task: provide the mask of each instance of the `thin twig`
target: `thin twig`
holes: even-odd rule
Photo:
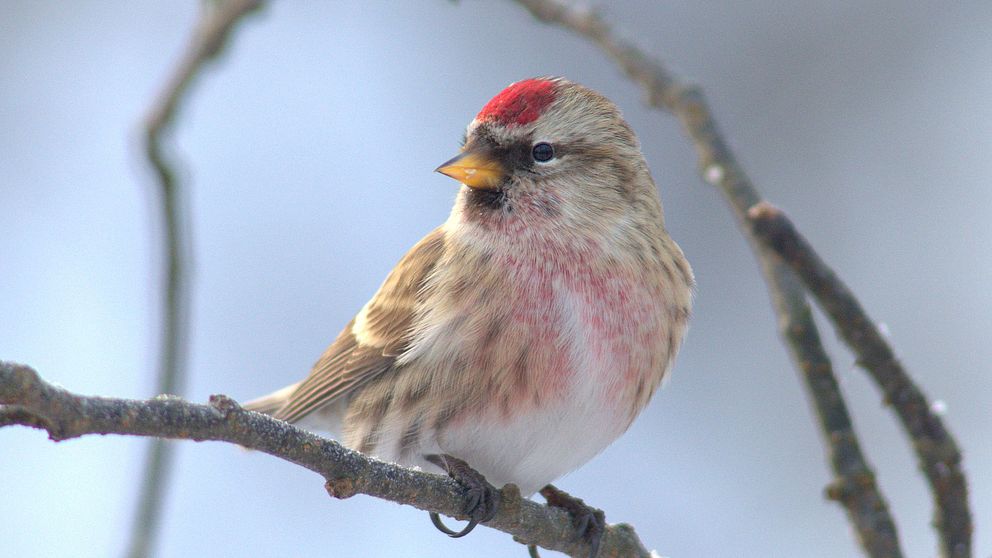
[[[829,449],[830,462],[836,478],[828,488],[828,495],[843,505],[868,556],[897,558],[902,555],[899,545],[897,530],[874,476],[862,453],[828,357],[823,348],[804,293],[791,271],[751,235],[747,235],[764,273],[778,318],[781,332],[797,368],[801,371]],[[721,188],[739,223],[744,226],[747,209],[761,200],[759,194],[739,165],[717,128],[700,88],[682,82],[664,66],[635,47],[616,38],[607,24],[593,11],[555,0],[516,0],[540,21],[564,27],[592,41],[614,60],[644,91],[648,105],[672,113],[681,121],[696,150],[703,179]]]
[[[80,396],[45,382],[31,368],[0,361],[0,418],[6,417],[0,424],[18,424],[46,430],[54,442],[90,434],[118,434],[204,441],[224,441],[266,453],[316,472],[324,477],[326,491],[335,498],[347,498],[359,493],[463,519],[463,488],[450,478],[405,468],[373,459],[289,424],[259,413],[245,410],[230,398],[220,395],[212,396],[209,405],[192,404],[177,397],[158,397],[146,401]],[[590,545],[576,538],[571,516],[565,511],[536,503],[522,497],[514,485],[502,488],[499,513],[485,525],[512,535],[520,543],[537,545],[576,557],[588,557]],[[629,524],[609,525],[605,531],[599,556],[603,558],[651,557]]]
[[[237,22],[261,5],[258,0],[221,0],[204,3],[201,17],[193,36],[172,76],[151,109],[145,123],[145,141],[146,157],[154,170],[161,196],[161,217],[166,231],[163,239],[166,258],[166,286],[163,303],[163,325],[157,386],[157,393],[177,394],[183,392],[185,361],[185,340],[188,327],[188,278],[189,246],[187,237],[188,227],[183,210],[179,181],[163,147],[164,137],[174,121],[181,101],[205,63],[219,54]],[[127,557],[142,558],[150,554],[159,522],[172,453],[169,445],[164,440],[154,440],[149,448]]]
[[[967,482],[961,466],[961,453],[954,439],[894,354],[891,348],[850,290],[824,262],[782,211],[767,203],[760,203],[747,213],[754,232],[767,246],[775,250],[793,269],[835,324],[837,332],[856,355],[860,365],[867,370],[884,393],[886,403],[893,407],[913,442],[921,467],[931,486],[937,512],[934,521],[941,536],[941,545],[946,556],[966,557],[971,555],[972,522],[967,502]]]
[[[866,462],[829,358],[823,346],[802,286],[791,270],[783,267],[778,258],[762,256],[761,260],[775,310],[778,317],[780,333],[787,344],[796,367],[801,373],[828,450],[830,464],[836,479],[826,489],[827,496],[844,506],[862,547],[868,556],[897,558],[902,556],[896,527],[878,487],[872,470]]]

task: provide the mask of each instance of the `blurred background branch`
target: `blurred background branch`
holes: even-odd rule
[[[968,501],[967,483],[961,464],[962,457],[956,441],[932,408],[931,404],[900,363],[891,348],[850,290],[822,260],[813,248],[799,233],[784,212],[765,201],[752,207],[747,214],[753,233],[795,271],[834,323],[838,333],[857,356],[859,364],[868,371],[884,394],[886,404],[893,407],[915,449],[921,469],[930,485],[935,507],[934,524],[939,533],[943,556],[962,558],[971,556],[972,521]]]
[[[783,225],[774,230],[792,230],[779,212],[777,221],[756,221],[755,227],[749,227],[750,208],[760,209],[752,215],[772,215],[768,206],[758,206],[763,201],[721,134],[700,88],[682,82],[659,62],[637,48],[615,37],[606,23],[592,10],[559,0],[515,0],[542,22],[562,26],[592,41],[619,64],[627,76],[643,88],[648,105],[673,113],[680,121],[696,149],[701,177],[721,189],[758,258],[780,320],[780,329],[811,394],[837,479],[827,493],[846,508],[865,552],[872,557],[901,556],[896,527],[862,452],[805,297],[785,263],[776,256],[786,252],[766,234],[758,234],[774,222]],[[954,440],[897,360],[852,294],[835,280],[823,281],[828,276],[811,246],[792,241],[786,261],[801,273],[807,287],[816,295],[850,347],[859,355],[859,361],[883,390],[910,438],[934,497],[935,519],[943,556],[951,558],[971,557],[971,523],[966,484],[960,465],[961,455]]]
[[[768,284],[773,306],[778,317],[779,330],[788,347],[795,366],[800,373],[813,407],[835,477],[827,489],[828,497],[843,505],[865,554],[874,558],[903,556],[897,530],[886,501],[877,485],[874,473],[863,454],[829,357],[821,342],[805,293],[797,278],[776,259],[768,256],[767,251],[759,248],[757,253]]]
[[[509,3],[274,3],[272,23],[243,42],[244,64],[233,63],[191,103],[181,103],[204,59],[184,55],[147,120],[160,122],[147,143],[168,183],[176,184],[169,145],[194,146],[196,175],[213,187],[195,189],[195,211],[182,216],[183,196],[173,197],[180,248],[190,245],[187,220],[198,230],[198,286],[194,373],[159,391],[200,393],[217,386],[238,394],[258,394],[307,367],[309,350],[326,341],[328,323],[350,316],[413,236],[430,229],[448,206],[451,190],[430,187],[429,165],[483,100],[513,79],[559,72],[616,99],[641,138],[664,195],[668,225],[699,271],[700,288],[693,328],[675,379],[623,439],[566,481],[571,489],[664,542],[671,556],[720,555],[731,545],[745,555],[855,555],[843,514],[814,497],[820,451],[797,389],[779,375],[789,366],[774,348],[772,327],[762,327],[761,286],[710,191],[677,186],[695,183],[690,157],[665,120],[655,127],[610,64],[590,63],[601,48],[646,92],[649,106],[673,112],[692,139],[703,178],[725,194],[761,264],[783,335],[812,400],[833,468],[826,495],[841,504],[868,556],[933,556],[929,498],[895,422],[873,408],[876,378],[909,434],[931,486],[941,555],[966,556],[988,547],[989,427],[987,419],[989,273],[987,211],[988,75],[990,4],[969,1],[938,7],[889,2],[790,6],[772,1],[722,6],[640,2],[600,4],[644,49],[623,41],[596,13],[561,2],[517,1],[540,19],[576,33],[547,30]],[[119,144],[162,77],[153,69],[187,34],[194,4],[87,6],[15,1],[0,5],[0,74],[10,76],[0,103],[1,200],[0,287],[0,352],[50,371],[50,378],[88,393],[142,393],[129,371],[149,368],[139,334],[149,327],[134,310],[148,296],[147,247],[130,241],[148,230]],[[366,554],[374,538],[388,555],[428,546],[438,557],[465,554],[418,521],[397,521],[403,510],[363,497],[332,505],[306,491],[311,478],[255,453],[235,479],[225,470],[234,454],[213,443],[175,471],[185,489],[169,491],[176,508],[158,545],[164,555],[196,555],[218,547],[260,555],[324,552],[328,538],[309,536],[329,525],[349,525],[333,542],[342,555]],[[134,446],[104,442],[51,446],[4,428],[0,464],[9,477],[0,511],[12,528],[5,547],[23,555],[78,553],[84,536],[93,555],[108,555],[129,536],[127,526],[98,521],[134,497],[114,468]],[[758,239],[746,212],[761,200],[741,166],[792,214],[866,302],[891,324],[903,357],[920,369],[917,389],[855,300],[858,324],[839,326],[873,376],[851,374],[840,351],[833,367],[812,318],[806,286],[778,254],[786,245]],[[700,91],[643,53],[663,52],[701,82],[741,149],[731,154]],[[48,541],[37,540],[52,518],[28,512],[56,505],[79,518]],[[950,426],[967,449],[978,529],[975,544],[959,455]],[[509,538],[485,529],[471,543],[480,556],[505,556]],[[10,405],[0,407],[0,425],[47,426],[40,417]],[[855,435],[840,388],[846,395],[888,498],[883,497]],[[203,541],[182,536],[201,525],[201,516],[223,517]],[[229,2],[210,2],[198,19],[201,27]],[[230,506],[249,486],[256,506]],[[886,501],[901,524],[902,550]],[[369,165],[371,150],[390,152]],[[201,52],[223,51],[223,38]],[[295,518],[273,526],[271,516]]]
[[[184,209],[183,194],[175,163],[170,161],[164,143],[190,87],[207,62],[221,53],[237,23],[261,5],[260,0],[205,0],[202,4],[200,17],[190,41],[166,85],[152,106],[145,121],[145,154],[154,172],[160,203],[160,217],[164,226],[163,249],[165,256],[165,285],[162,307],[163,321],[156,394],[181,394],[184,390],[187,353],[186,347],[189,325],[189,277],[191,262],[189,231],[189,220]],[[166,440],[154,439],[149,446],[127,553],[128,558],[143,558],[151,554],[161,516],[172,457],[172,448]]]

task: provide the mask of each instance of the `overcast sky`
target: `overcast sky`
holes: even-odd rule
[[[174,153],[181,161],[195,249],[189,385],[185,395],[198,402],[219,391],[244,400],[298,380],[406,250],[447,216],[457,184],[431,170],[454,154],[465,125],[487,100],[510,82],[536,75],[561,74],[603,92],[619,105],[639,135],[664,201],[668,227],[693,264],[699,283],[692,328],[672,378],[624,437],[558,485],[604,509],[610,522],[632,522],[647,545],[667,556],[857,556],[858,550],[841,508],[821,496],[831,476],[803,389],[786,356],[755,264],[718,192],[698,179],[692,150],[672,117],[644,108],[639,91],[596,49],[570,34],[539,25],[511,2],[283,2],[274,3],[239,29],[227,54],[197,84],[176,128]],[[784,208],[887,330],[899,355],[931,398],[946,406],[946,419],[964,449],[976,522],[976,556],[992,555],[992,289],[992,186],[992,2],[654,2],[645,0],[603,3],[604,16],[626,36],[704,87],[729,142],[763,194]],[[197,2],[5,0],[0,9],[0,358],[30,363],[49,379],[81,393],[134,397],[152,396],[159,326],[160,228],[147,170],[135,145],[139,121],[191,33]],[[454,541],[435,531],[424,512],[365,497],[331,501],[314,474],[267,456],[221,444],[180,443],[158,555],[523,557],[526,550],[506,535],[486,528]],[[3,550],[11,556],[115,556],[124,548],[146,441],[92,437],[54,445],[39,431],[0,429]],[[935,556],[930,499],[905,439],[875,388],[822,323],[864,447],[893,509],[909,558]]]

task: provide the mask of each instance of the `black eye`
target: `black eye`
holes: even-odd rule
[[[554,158],[554,150],[551,144],[545,142],[541,142],[534,145],[532,149],[532,156],[535,161],[542,162],[547,162]]]

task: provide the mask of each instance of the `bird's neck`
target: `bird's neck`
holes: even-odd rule
[[[479,252],[495,256],[504,255],[525,260],[538,260],[559,268],[581,265],[587,258],[607,257],[613,260],[625,258],[629,251],[624,249],[634,240],[639,244],[653,245],[666,236],[659,205],[641,204],[628,206],[624,212],[615,209],[591,212],[572,210],[570,204],[552,191],[542,192],[540,196],[517,196],[501,206],[480,205],[478,193],[466,187],[461,191],[448,219],[442,227],[448,237]],[[657,215],[635,215],[633,211],[655,209]]]

